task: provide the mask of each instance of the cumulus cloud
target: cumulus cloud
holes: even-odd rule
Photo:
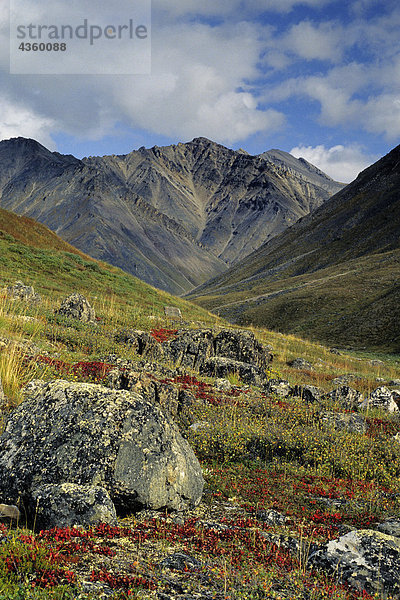
[[[12,103],[5,98],[0,96],[0,113],[1,117],[0,124],[0,139],[8,139],[14,137],[29,137],[35,139],[50,149],[56,149],[50,134],[55,124],[52,120],[37,113],[26,107]]]
[[[300,146],[292,148],[290,153],[297,158],[302,157],[319,168],[335,180],[348,183],[354,180],[360,172],[377,160],[377,157],[367,156],[359,145],[354,144],[349,146],[337,145],[327,149],[324,145],[319,145],[315,147],[309,146]]]
[[[323,23],[317,24],[307,21],[303,21],[293,26],[282,40],[283,46],[290,52],[294,54],[300,59],[313,60],[313,59],[335,61],[339,60],[343,54],[345,46],[345,41],[342,28],[336,23]]]

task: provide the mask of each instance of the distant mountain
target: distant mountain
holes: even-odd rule
[[[199,303],[236,322],[257,324],[287,332],[297,333],[327,342],[358,347],[391,348],[400,353],[400,145],[386,156],[360,174],[357,179],[316,210],[279,235],[223,274],[195,290],[191,295]]]
[[[0,206],[21,214],[26,214],[45,224],[68,242],[92,256],[120,267],[157,287],[180,294],[217,275],[323,203],[342,186],[302,159],[295,159],[285,152],[271,151],[259,156],[251,156],[241,151],[235,152],[201,137],[189,143],[150,149],[143,148],[123,156],[90,157],[82,160],[51,152],[33,140],[16,138],[0,143]]]

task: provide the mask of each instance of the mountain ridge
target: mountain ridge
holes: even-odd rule
[[[253,156],[231,150],[204,138],[195,138],[192,142],[164,147],[141,148],[128,154],[79,159],[52,152],[33,140],[15,139],[0,142],[0,206],[18,213],[26,214],[45,224],[67,241],[93,257],[116,265],[157,287],[181,294],[219,274],[295,221],[327,200],[332,192],[343,186],[322,174],[313,172],[314,182],[309,182],[304,175],[304,164],[291,157],[291,169],[282,167],[282,158]]]

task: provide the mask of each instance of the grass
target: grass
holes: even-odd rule
[[[400,445],[391,438],[400,431],[399,418],[377,410],[366,413],[369,429],[366,434],[335,431],[320,419],[321,411],[340,412],[342,407],[330,400],[308,405],[294,398],[284,400],[263,394],[260,389],[243,385],[234,372],[229,378],[234,389],[224,392],[216,390],[213,378],[203,378],[189,371],[170,380],[171,385],[190,391],[195,399],[194,405],[180,416],[178,424],[200,459],[207,485],[201,505],[184,515],[139,513],[119,520],[117,528],[103,525],[90,529],[57,529],[40,532],[7,523],[0,526],[0,599],[62,600],[100,598],[147,599],[178,594],[208,594],[216,600],[262,600],[372,600],[374,596],[351,589],[334,576],[308,570],[307,557],[316,545],[332,539],[353,528],[372,527],[390,516],[398,515],[400,508]],[[132,349],[114,340],[117,329],[138,328],[151,331],[159,343],[173,335],[178,325],[166,322],[163,315],[164,304],[179,306],[190,328],[200,321],[213,328],[224,324],[212,314],[159,291],[115,269],[68,251],[30,246],[4,236],[0,237],[1,283],[5,286],[20,278],[43,296],[38,305],[10,300],[3,289],[0,296],[0,369],[9,411],[22,401],[21,388],[29,381],[36,378],[104,383],[110,367],[108,361],[110,354],[134,362],[139,359]],[[358,352],[334,354],[317,342],[254,327],[257,338],[273,347],[274,360],[269,376],[287,378],[292,384],[315,384],[327,392],[334,387],[333,378],[345,374],[354,374],[354,387],[366,394],[382,383],[400,378],[400,364],[397,356]],[[54,314],[63,296],[77,290],[89,296],[99,320],[94,324],[86,324]],[[164,557],[181,551],[198,560],[201,565],[193,571],[167,570],[161,566]],[[288,361],[301,356],[312,363],[314,370],[298,371],[288,366]],[[274,526],[261,516],[272,509],[286,516],[286,521]],[[380,356],[384,364],[370,362]],[[204,424],[193,430],[192,423]]]

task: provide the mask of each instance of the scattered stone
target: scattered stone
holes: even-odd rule
[[[297,358],[287,363],[289,366],[295,369],[313,371],[314,369],[312,364],[308,361],[300,357]]]
[[[400,591],[400,539],[377,531],[369,530],[356,530],[348,533],[335,540],[329,542],[310,556],[308,565],[314,568],[322,568],[335,575],[339,582],[347,583],[359,591],[365,591],[370,594],[384,595],[393,594],[398,598]]]
[[[181,552],[176,552],[162,560],[159,564],[160,568],[165,568],[173,570],[189,572],[198,571],[202,568],[202,563],[195,558]]]
[[[324,394],[325,393],[321,389],[315,386],[309,385],[305,385],[303,386],[299,385],[295,385],[292,391],[292,395],[299,397],[308,403],[319,402]]]
[[[378,383],[384,383],[386,381],[385,378],[380,377],[376,377],[375,380]]]
[[[63,300],[59,309],[55,311],[56,314],[63,315],[76,319],[82,322],[95,322],[95,310],[90,305],[86,298],[82,295],[77,293],[76,292]]]
[[[179,308],[175,307],[164,307],[164,313],[167,318],[174,320],[178,320],[182,321],[182,316],[181,311]]]
[[[384,366],[385,363],[383,361],[376,359],[375,360],[371,360],[370,363],[373,366]]]
[[[257,519],[263,522],[273,525],[284,525],[288,519],[286,516],[272,509],[270,510],[263,510],[257,511],[256,515]]]
[[[230,374],[236,375],[242,381],[247,384],[252,384],[260,387],[266,381],[266,373],[260,368],[254,365],[222,357],[213,357],[208,359],[204,365],[200,370],[200,373],[212,377],[225,378]]]
[[[358,378],[356,375],[352,374],[347,374],[336,377],[332,380],[332,384],[338,386],[347,385],[353,380],[354,380]]]
[[[218,390],[222,392],[230,391],[232,388],[232,386],[228,379],[218,378],[220,379],[216,379],[214,383],[214,387]]]
[[[47,484],[75,483],[79,485],[102,486],[107,490],[115,506],[120,513],[134,512],[143,508],[181,510],[197,505],[201,498],[204,483],[200,465],[191,448],[180,434],[171,417],[133,392],[111,390],[99,385],[56,380],[51,382],[33,381],[26,388],[26,399],[9,416],[4,433],[0,437],[0,494],[7,501],[20,495],[24,505],[34,511],[33,490]]]
[[[344,410],[358,411],[364,398],[362,394],[358,391],[346,385],[343,385],[337,388],[336,388],[327,394],[326,397],[331,400],[338,403]]]
[[[35,293],[33,286],[25,286],[22,282],[18,281],[12,286],[7,286],[7,294],[10,298],[23,300],[32,303],[36,303],[40,302],[41,298],[39,294]]]
[[[334,429],[340,431],[345,431],[351,433],[357,433],[364,434],[368,429],[368,425],[365,417],[364,416],[352,413],[346,413],[326,412],[321,416],[321,420]]]
[[[377,408],[381,409],[386,410],[391,413],[395,413],[399,412],[399,408],[395,400],[397,397],[396,391],[392,392],[386,386],[381,386],[373,391],[369,397],[365,399],[361,406],[362,409],[366,410],[369,408]]]
[[[6,518],[10,518],[18,521],[20,517],[20,512],[17,506],[13,505],[0,504],[0,519]]]
[[[106,489],[100,486],[88,485],[80,485],[72,483],[65,483],[57,485],[47,484],[35,488],[32,493],[32,501],[35,506],[35,515],[36,523],[39,528],[48,529],[54,527],[69,527],[80,525],[87,527],[101,523],[107,523],[114,526],[117,522],[115,507]]]
[[[267,382],[264,389],[266,394],[273,394],[283,398],[290,397],[288,396],[292,395],[293,389],[289,382],[285,380],[281,379],[272,379]]]
[[[388,384],[390,386],[400,386],[400,380],[398,379],[393,379],[395,380],[391,380]]]
[[[341,355],[341,352],[336,348],[331,348],[330,351],[330,353],[337,355]]]

